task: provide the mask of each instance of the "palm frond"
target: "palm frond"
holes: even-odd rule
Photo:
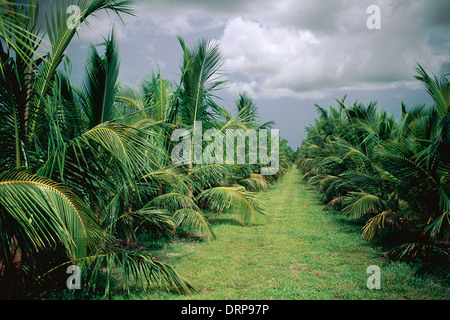
[[[424,229],[425,232],[430,232],[430,235],[431,239],[437,239],[438,235],[439,235],[446,231],[444,230],[450,226],[450,213],[449,211],[445,211],[437,218]]]
[[[385,224],[386,218],[392,215],[392,211],[388,210],[386,210],[376,215],[368,220],[362,230],[362,238],[368,241],[372,240],[379,231],[385,228]]]
[[[185,195],[188,195],[191,191],[185,182],[185,177],[180,169],[176,167],[165,167],[146,174],[141,177],[141,180],[146,184],[156,186],[156,185],[160,188],[166,186],[178,193]]]
[[[81,95],[82,109],[89,121],[89,129],[105,122],[110,121],[118,117],[119,115],[114,105],[116,93],[116,84],[119,72],[119,62],[117,46],[115,41],[114,30],[105,42],[105,52],[104,56],[100,56],[94,46],[91,47],[90,63],[87,67],[87,79],[83,85],[83,89],[80,93]]]
[[[133,234],[134,234],[138,231],[149,233],[155,235],[161,235],[167,237],[173,236],[176,228],[176,224],[172,217],[169,213],[162,210],[144,209],[140,209],[132,212],[128,212],[118,217],[117,222],[123,221],[124,225],[128,223],[131,218],[133,221],[133,226],[134,230],[132,230]]]
[[[209,222],[202,213],[196,210],[187,208],[175,211],[173,215],[177,230],[181,231],[188,234],[194,234],[202,237],[204,240],[209,241],[214,240],[216,237],[213,231]]]
[[[28,242],[37,249],[47,244],[54,244],[60,241],[66,247],[69,257],[74,260],[85,256],[89,246],[94,246],[101,234],[94,220],[92,211],[74,194],[65,186],[48,179],[33,175],[21,170],[3,172],[0,176],[0,210],[2,214],[2,220],[13,222],[16,226],[14,232],[21,233],[21,238]]]
[[[236,215],[237,219],[243,223],[247,224],[260,221],[264,217],[266,213],[257,195],[253,193],[246,191],[244,187],[216,187],[204,191],[198,196],[198,201],[203,204],[210,210],[214,212],[221,213],[226,211]]]
[[[225,82],[219,72],[223,63],[218,42],[208,41],[204,39],[199,42],[196,48],[192,49],[188,48],[183,39],[179,37],[179,41],[184,53],[182,69],[182,89],[181,98],[183,102],[181,106],[182,120],[186,125],[192,125],[195,127],[195,121],[204,121],[207,123],[214,111],[218,107],[213,100],[214,96],[213,93]]]
[[[433,80],[419,63],[415,68],[417,74],[416,79],[420,80],[424,84],[426,89],[430,96],[434,101],[437,107],[439,118],[443,118],[448,112],[448,108],[450,105],[450,84],[448,80],[443,74],[440,79],[435,76]]]
[[[193,168],[188,173],[183,179],[185,183],[189,184],[194,192],[200,192],[208,188],[215,186],[220,185],[220,182],[224,180],[226,176],[231,170],[226,166],[218,164],[211,164],[209,165],[197,166]]]
[[[86,277],[86,282],[85,291],[94,290],[100,276],[106,276],[105,297],[108,297],[111,292],[111,281],[114,273],[118,273],[121,279],[123,289],[129,292],[131,283],[134,283],[145,290],[155,287],[164,288],[169,291],[174,290],[181,294],[191,294],[198,291],[196,287],[187,281],[170,266],[162,262],[155,260],[148,252],[136,251],[130,251],[118,248],[111,248],[110,251],[103,253],[98,253],[79,262]]]
[[[145,207],[146,208],[165,209],[173,213],[181,209],[192,209],[196,211],[200,211],[197,205],[192,198],[187,195],[182,194],[173,192],[169,193],[166,193],[152,199]]]
[[[155,163],[156,159],[151,157],[150,150],[158,152],[160,150],[155,150],[155,146],[149,143],[143,138],[138,135],[135,128],[125,125],[111,122],[107,122],[99,125],[82,134],[73,141],[74,144],[83,143],[85,147],[91,148],[100,146],[112,156],[116,158],[124,167],[137,176],[141,176],[140,172],[145,171],[150,171],[150,165]]]
[[[238,184],[244,187],[248,190],[252,192],[258,192],[256,191],[266,190],[270,187],[270,183],[264,178],[264,176],[257,174],[252,174],[250,177],[245,179],[239,180]]]
[[[363,192],[350,192],[350,194],[346,197],[345,202],[347,205],[343,210],[346,214],[353,218],[358,218],[366,214],[371,213],[376,213],[383,209],[384,207],[383,203],[381,199],[375,195],[370,194]]]

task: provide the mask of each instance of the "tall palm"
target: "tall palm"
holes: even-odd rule
[[[7,170],[2,173],[0,214],[2,253],[0,257],[2,274],[13,277],[17,289],[24,264],[39,263],[33,260],[36,253],[61,243],[65,246],[69,262],[93,267],[84,269],[93,271],[89,279],[95,279],[101,266],[108,260],[111,271],[113,264],[120,267],[124,274],[124,279],[129,279],[131,275],[138,280],[173,285],[182,292],[190,292],[193,288],[168,266],[154,261],[148,254],[123,250],[115,245],[114,235],[102,230],[103,210],[110,208],[99,195],[104,191],[107,199],[117,188],[113,180],[120,178],[121,186],[129,186],[132,176],[152,162],[143,149],[151,150],[151,145],[140,136],[143,130],[113,121],[114,115],[112,106],[118,65],[113,39],[107,40],[107,58],[103,61],[93,51],[90,68],[90,85],[85,86],[84,93],[101,93],[102,101],[97,101],[95,95],[75,95],[68,79],[57,71],[67,47],[77,30],[68,26],[61,12],[65,12],[68,2],[60,1],[52,11],[47,11],[46,34],[49,39],[50,47],[44,57],[32,58],[35,54],[35,17],[39,8],[36,1],[26,8],[13,2],[2,5],[2,15],[14,22],[10,25],[22,27],[8,30],[7,48],[2,48],[1,111],[2,134],[6,137],[2,142],[6,152],[0,161]],[[84,24],[89,16],[101,10],[110,10],[116,13],[130,13],[129,1],[96,0],[89,2],[80,0],[76,3],[81,9],[79,21]],[[161,215],[146,212],[139,215],[149,221],[159,221],[168,224]],[[31,39],[27,42],[21,40],[23,33],[18,36],[10,33],[27,29]],[[21,46],[26,47],[28,53],[14,52]],[[28,171],[14,171],[15,167],[27,166]],[[84,106],[80,109],[80,100]]]
[[[214,92],[220,88],[225,82],[220,71],[223,63],[219,43],[202,39],[195,48],[189,48],[180,36],[179,41],[183,50],[182,77],[180,85],[181,87],[181,92],[180,96],[181,102],[180,110],[181,120],[186,126],[194,126],[196,121],[204,121],[208,124],[213,119],[213,115],[220,109],[214,100],[215,97]]]
[[[117,50],[113,34],[105,42],[105,56],[100,56],[95,48],[92,48],[91,56],[87,71],[87,80],[82,90],[75,90],[80,98],[80,111],[83,120],[78,130],[81,134],[68,143],[77,147],[75,154],[65,159],[75,167],[77,159],[87,159],[87,155],[93,153],[93,157],[81,168],[84,172],[83,176],[91,178],[87,182],[98,180],[100,171],[103,180],[95,186],[94,198],[88,197],[88,201],[94,208],[100,223],[107,235],[101,247],[80,261],[89,270],[95,270],[92,274],[86,274],[89,283],[94,283],[104,266],[106,270],[107,278],[106,294],[110,293],[111,272],[117,268],[122,271],[123,283],[128,289],[128,279],[133,278],[140,283],[158,284],[171,286],[183,293],[189,293],[196,289],[174,272],[170,266],[154,260],[148,252],[126,250],[122,245],[128,246],[134,241],[137,228],[149,227],[163,234],[171,234],[175,226],[172,218],[165,211],[144,207],[145,199],[152,196],[157,188],[144,178],[144,174],[161,168],[160,154],[165,154],[162,143],[154,143],[163,138],[154,127],[154,122],[142,112],[123,113],[122,107],[123,99],[118,99],[121,103],[116,103],[118,66]],[[93,172],[89,171],[91,167],[97,168]]]
[[[37,172],[40,166],[39,153],[34,149],[34,145],[39,145],[41,141],[37,137],[37,124],[45,123],[46,114],[44,107],[47,93],[53,89],[56,71],[62,60],[65,50],[77,31],[68,27],[65,19],[55,11],[47,14],[45,34],[36,29],[40,9],[38,1],[31,1],[27,4],[21,4],[14,1],[1,1],[1,31],[6,47],[2,45],[0,54],[2,70],[0,80],[1,112],[2,142],[3,152],[0,160],[3,170],[7,170],[2,173],[2,197],[6,202],[0,208],[2,215],[2,232],[6,226],[6,220],[12,226],[16,223],[10,230],[2,234],[2,268],[17,270],[12,276],[17,282],[17,275],[22,269],[22,259],[38,249],[35,245],[47,242],[61,242],[73,245],[85,237],[89,229],[82,222],[82,216],[89,216],[91,211],[71,200],[75,196],[65,196],[68,192],[63,185],[44,178],[40,178],[29,173],[14,171],[22,167]],[[117,13],[129,13],[129,2],[104,1],[82,2],[77,3],[82,10],[80,21],[84,22],[93,14],[102,10],[111,10]],[[11,201],[10,186],[21,189],[24,197],[15,207]],[[47,36],[51,47],[46,49],[41,45],[42,39]],[[59,2],[59,9],[65,9],[64,3]],[[35,224],[47,227],[34,229]],[[77,247],[81,251],[83,246],[81,241]],[[58,210],[63,205],[68,209]],[[70,232],[62,231],[68,227]],[[28,215],[28,220],[22,220]],[[33,146],[29,143],[35,141]]]

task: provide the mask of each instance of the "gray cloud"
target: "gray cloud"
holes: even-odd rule
[[[366,6],[354,1],[332,2],[326,7],[323,2],[301,1],[289,6],[290,2],[286,0],[276,9],[251,19],[239,17],[228,20],[221,39],[226,60],[226,67],[233,72],[241,73],[249,79],[246,87],[250,86],[255,94],[276,98],[285,95],[301,98],[308,98],[312,96],[323,96],[327,90],[340,88],[373,90],[401,86],[414,86],[413,69],[417,61],[436,73],[450,58],[448,47],[448,34],[444,30],[432,29],[434,23],[425,19],[427,12],[436,12],[435,2],[417,1],[389,2],[384,0],[381,5],[382,30],[370,30],[366,28]],[[432,37],[446,42],[429,42]],[[298,14],[298,20],[293,19]],[[240,86],[245,86],[241,81]]]
[[[81,49],[91,42],[99,42],[110,32],[113,25],[118,36],[122,61],[121,80],[136,85],[147,74],[161,66],[164,77],[176,80],[182,51],[175,36],[180,35],[193,44],[200,38],[216,39],[221,42],[225,63],[224,67],[229,76],[227,97],[236,97],[238,92],[247,91],[261,106],[261,112],[266,120],[274,119],[284,124],[290,121],[280,118],[282,114],[269,106],[278,102],[291,113],[298,109],[296,116],[304,122],[290,124],[295,128],[305,126],[314,117],[313,103],[323,101],[332,101],[337,96],[341,97],[346,93],[384,99],[386,94],[397,92],[391,99],[404,98],[408,91],[414,97],[424,97],[414,93],[421,87],[414,78],[414,66],[418,61],[430,72],[438,73],[443,64],[450,61],[450,19],[446,16],[450,10],[450,2],[437,0],[279,0],[138,0],[135,6],[137,17],[124,17],[124,24],[113,15],[102,14],[91,20],[91,31],[84,28],[80,33],[80,44],[74,49],[84,60],[88,52]],[[381,7],[381,30],[370,30],[366,29],[367,7],[373,3]],[[308,116],[303,115],[304,110],[308,110]]]

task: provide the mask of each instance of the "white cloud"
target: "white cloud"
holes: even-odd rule
[[[320,15],[338,24],[333,29],[326,23],[318,23],[307,25],[294,21],[290,23],[284,20],[282,15],[289,9],[288,1],[283,1],[278,10],[271,11],[262,18],[254,17],[250,18],[236,17],[227,21],[221,41],[227,71],[245,76],[251,84],[251,90],[257,97],[274,98],[289,96],[305,99],[323,97],[327,90],[335,89],[356,90],[375,90],[408,86],[414,86],[413,69],[417,61],[434,72],[438,71],[442,64],[450,59],[449,50],[436,54],[429,43],[430,34],[433,30],[426,27],[421,15],[426,11],[427,2],[422,1],[410,2],[400,5],[384,1],[380,6],[382,10],[382,30],[367,30],[366,25],[367,14],[365,6],[355,4],[337,7],[335,11],[328,12],[322,3],[322,12],[316,7],[303,6],[300,15],[307,16],[309,8],[312,16]],[[245,87],[241,80],[238,87]]]
[[[256,96],[257,94],[259,84],[255,81],[246,82],[232,81],[227,84],[226,87],[227,90],[235,95],[237,94],[235,93],[244,93],[244,92],[250,95],[251,96]]]
[[[442,63],[450,61],[450,37],[442,26],[442,4],[437,0],[382,0],[366,2],[357,0],[327,1],[305,0],[301,1],[291,0],[270,1],[260,0],[237,0],[221,1],[199,0],[156,0],[151,2],[139,0],[134,7],[138,17],[123,16],[124,24],[113,14],[103,14],[91,20],[92,32],[83,29],[79,36],[86,42],[98,42],[110,33],[113,23],[121,46],[133,47],[144,52],[141,63],[155,60],[151,57],[164,50],[164,45],[157,41],[164,37],[193,34],[207,38],[211,30],[224,30],[219,38],[225,60],[224,67],[230,75],[229,91],[233,92],[246,90],[254,96],[268,98],[293,97],[304,99],[323,97],[332,90],[377,90],[415,85],[413,66],[418,62],[431,72],[438,72]],[[381,30],[370,30],[366,29],[367,7],[374,3],[381,7]]]
[[[95,16],[91,16],[88,21],[89,26],[84,25],[79,34],[81,40],[87,42],[96,42],[100,41],[111,32],[113,26],[118,39],[123,42],[133,42],[133,45],[140,45],[139,39],[151,35],[162,35],[174,37],[181,33],[189,33],[201,28],[195,26],[195,20],[200,15],[197,9],[179,6],[169,5],[162,2],[154,2],[142,1],[134,4],[133,8],[135,16],[121,14],[120,19],[116,14],[109,12],[103,12]]]

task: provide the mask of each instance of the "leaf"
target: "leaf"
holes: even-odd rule
[[[95,222],[91,210],[66,187],[51,180],[33,175],[21,170],[0,173],[0,211],[2,219],[13,219],[17,227],[16,231],[20,233],[25,240],[37,248],[60,241],[64,244],[71,259],[75,260],[86,255],[88,246],[94,246],[101,234]]]
[[[119,73],[119,63],[118,51],[115,39],[114,30],[109,39],[105,40],[105,56],[100,56],[94,46],[91,47],[90,63],[87,68],[87,79],[83,85],[83,89],[80,93],[82,97],[82,104],[81,108],[86,115],[89,121],[89,129],[105,122],[110,121],[118,117],[117,110],[114,105],[116,94],[116,84]]]
[[[424,83],[426,89],[430,96],[434,101],[437,107],[439,118],[443,118],[448,112],[448,106],[450,106],[450,84],[447,78],[443,76],[439,79],[435,76],[434,80],[430,77],[419,63],[415,68],[418,75],[414,77]]]
[[[208,221],[201,212],[200,212],[190,208],[177,210],[174,214],[174,218],[177,229],[187,233],[191,233],[199,235],[205,240],[208,241],[214,240],[216,237]]]
[[[211,120],[212,112],[219,107],[212,100],[214,91],[218,89],[225,81],[221,79],[219,71],[223,64],[220,50],[219,43],[205,40],[204,39],[199,42],[196,48],[192,49],[188,48],[182,38],[178,37],[179,41],[184,53],[182,69],[182,91],[181,93],[182,105],[181,113],[183,122],[188,125],[195,125],[195,121],[200,121]]]
[[[163,194],[155,198],[148,203],[145,208],[165,209],[173,213],[178,210],[183,209],[192,209],[196,211],[200,210],[196,204],[193,199],[186,195],[178,193],[173,192],[169,193]]]
[[[216,187],[204,191],[199,195],[198,200],[201,203],[205,204],[209,210],[221,213],[225,211],[230,211],[236,215],[238,220],[245,224],[260,220],[266,213],[256,194],[247,191],[242,187]]]
[[[130,212],[128,212],[119,217],[118,220],[123,220],[126,224],[130,218],[134,220],[135,227],[134,232],[136,232],[138,228],[143,228],[147,233],[151,232],[155,234],[160,234],[164,236],[172,236],[176,227],[175,223],[172,216],[167,212],[160,210],[143,209]]]
[[[430,234],[431,238],[436,239],[436,238],[447,226],[447,230],[450,223],[450,213],[449,211],[445,211],[437,218],[423,230],[426,232],[430,232]]]
[[[248,191],[255,192],[263,190],[267,190],[270,186],[269,182],[264,178],[264,176],[257,174],[250,174],[252,175],[248,178],[244,179],[238,181],[238,184],[241,185],[247,189]]]
[[[363,192],[350,192],[350,195],[346,196],[345,203],[348,205],[343,210],[346,214],[353,218],[358,218],[366,214],[379,212],[384,206],[382,200],[378,197],[374,195]]]
[[[184,178],[185,183],[190,185],[194,192],[200,192],[208,188],[219,185],[223,181],[230,170],[228,166],[217,164],[211,164],[207,165],[199,166],[192,168]]]
[[[372,240],[378,231],[385,228],[385,221],[387,217],[393,214],[391,210],[386,210],[376,215],[368,220],[362,230],[362,238],[368,241]]]
[[[153,258],[149,253],[140,251],[130,251],[118,248],[111,248],[109,251],[85,258],[84,260],[79,262],[86,277],[86,285],[84,289],[87,292],[95,288],[96,284],[100,275],[106,274],[105,298],[112,292],[110,286],[113,269],[118,271],[122,281],[123,288],[129,292],[130,288],[130,284],[132,281],[136,284],[142,286],[144,290],[153,286],[157,286],[169,290],[175,290],[181,294],[191,294],[198,291],[196,287],[187,281],[170,266]]]
[[[135,132],[134,132],[133,128],[122,124],[108,122],[99,125],[91,129],[75,139],[82,142],[91,149],[100,146],[123,165],[124,168],[136,175],[140,175],[143,170],[149,170],[149,160],[152,160],[146,153],[146,151],[155,150],[155,147],[149,143]]]

